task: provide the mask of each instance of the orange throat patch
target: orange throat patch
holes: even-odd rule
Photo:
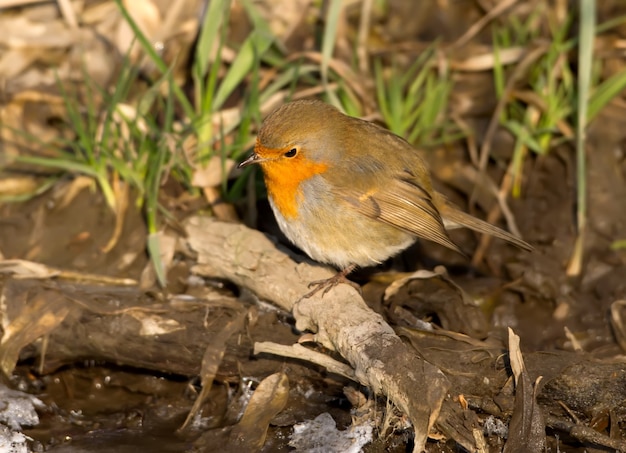
[[[286,219],[295,219],[298,214],[298,206],[301,201],[303,196],[301,186],[302,182],[318,174],[324,173],[328,168],[327,164],[317,163],[300,156],[297,156],[292,159],[284,159],[268,160],[260,163],[263,171],[268,194],[271,198],[275,206]]]

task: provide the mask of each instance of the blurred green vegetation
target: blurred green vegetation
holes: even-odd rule
[[[463,133],[449,113],[450,96],[455,90],[455,70],[442,64],[447,46],[440,40],[426,48],[417,58],[396,59],[394,51],[383,51],[374,56],[364,52],[365,42],[340,27],[345,10],[340,0],[329,1],[327,9],[318,12],[323,24],[319,38],[319,59],[288,54],[273,35],[269,24],[251,0],[239,0],[251,27],[241,42],[228,41],[232,0],[212,0],[202,20],[186,84],[175,81],[170,64],[162,59],[120,0],[114,0],[157,74],[143,91],[134,89],[145,82],[127,55],[115,87],[100,87],[85,77],[85,88],[72,90],[59,81],[67,113],[67,125],[76,137],[56,141],[56,157],[21,156],[18,161],[93,177],[113,210],[117,203],[112,181],[121,179],[135,189],[138,203],[144,210],[150,236],[148,248],[156,268],[160,269],[158,243],[154,238],[161,227],[159,193],[164,182],[172,177],[188,190],[194,192],[193,174],[212,160],[219,157],[223,171],[221,189],[227,200],[236,202],[244,197],[253,173],[249,168],[230,181],[227,162],[240,160],[252,145],[267,105],[307,93],[315,93],[352,115],[362,115],[372,108],[358,91],[369,93],[379,115],[388,128],[416,145],[431,146],[462,139]],[[561,142],[571,141],[600,110],[626,88],[626,70],[601,81],[598,77],[603,61],[592,56],[594,36],[626,22],[626,18],[615,18],[590,33],[585,26],[574,28],[585,16],[572,9],[564,19],[557,19],[545,4],[525,16],[506,15],[490,24],[493,65],[493,89],[502,108],[496,110],[498,124],[514,136],[514,154],[509,166],[515,180],[511,188],[513,196],[521,196],[523,163],[529,151],[544,155]],[[355,57],[337,64],[336,50],[340,39],[351,47]],[[503,63],[500,56],[514,46],[526,49],[519,61]],[[234,60],[225,63],[221,52],[226,46],[235,49]],[[576,60],[573,48],[588,48],[588,58]],[[580,0],[584,8],[596,8],[594,1]],[[165,282],[162,272],[158,272],[161,283]],[[581,84],[581,74],[589,75]]]

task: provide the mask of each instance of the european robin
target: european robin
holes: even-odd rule
[[[379,264],[407,248],[419,238],[430,240],[462,253],[447,233],[448,229],[464,227],[505,240],[523,249],[533,250],[529,244],[513,235],[456,208],[444,196],[433,189],[429,168],[417,149],[402,138],[371,122],[348,116],[326,103],[313,100],[300,100],[283,105],[265,119],[259,131],[253,154],[238,166],[259,164],[263,172],[270,204],[280,228],[289,240],[317,261],[335,266],[341,271],[331,279],[311,283],[315,288],[305,298],[324,288],[324,293],[339,282],[350,283],[345,276],[356,268]]]

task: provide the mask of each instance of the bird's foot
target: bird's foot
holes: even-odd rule
[[[323,289],[322,297],[334,287],[342,283],[347,284],[353,287],[362,295],[362,290],[360,285],[348,279],[347,275],[357,267],[352,265],[338,272],[334,276],[327,279],[312,281],[308,286],[309,288],[313,288],[313,290],[304,295],[303,298],[310,298]]]

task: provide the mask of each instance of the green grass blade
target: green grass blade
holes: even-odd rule
[[[328,89],[329,71],[329,63],[332,58],[336,42],[339,21],[343,5],[343,0],[330,0],[328,6],[322,44],[321,76],[326,95],[328,96],[330,103],[340,108],[341,104],[334,91]]]
[[[577,179],[577,222],[578,234],[574,248],[567,270],[567,275],[571,276],[580,275],[582,270],[583,254],[583,248],[586,226],[587,198],[586,191],[586,154],[585,150],[586,136],[587,115],[592,68],[593,50],[593,45],[595,33],[596,11],[594,0],[580,0],[580,28],[579,35],[580,39],[578,57],[578,85],[576,141]]]
[[[49,168],[55,168],[70,173],[76,173],[85,175],[96,178],[99,176],[99,172],[91,165],[72,160],[49,157],[23,156],[16,156],[15,161],[22,163],[41,166]]]
[[[276,78],[261,92],[259,94],[259,102],[261,105],[268,101],[274,94],[285,88],[294,84],[294,81],[304,78],[309,75],[315,74],[319,71],[319,67],[314,65],[302,65],[299,63],[295,63],[286,68],[282,73],[278,74]]]
[[[224,23],[224,19],[228,17],[228,11],[230,8],[230,0],[213,0],[208,3],[208,9],[205,13],[196,48],[194,63],[194,73],[201,79],[207,75],[211,52],[220,36],[220,26]]]
[[[515,120],[510,120],[503,124],[504,127],[510,131],[517,141],[524,145],[538,154],[544,154],[544,151],[541,145],[532,135],[528,129],[525,125]]]
[[[579,222],[584,222],[584,215],[586,211],[586,168],[585,151],[587,116],[590,84],[591,80],[596,13],[595,0],[580,0],[581,4],[581,22],[579,51],[577,117],[577,131],[576,142],[579,190],[578,194]]]
[[[146,180],[145,203],[146,220],[148,232],[148,237],[147,246],[150,258],[160,285],[164,287],[167,283],[161,257],[158,229],[157,216],[159,207],[158,200],[158,195],[161,182],[166,166],[166,161],[169,153],[164,138],[161,141],[148,143],[150,156],[147,168]]]
[[[374,66],[375,84],[377,97],[378,107],[380,111],[383,118],[389,118],[391,115],[390,106],[386,94],[386,90],[382,64],[381,60],[378,58],[374,60]]]
[[[142,48],[161,73],[165,73],[168,71],[168,67],[158,54],[146,36],[144,35],[139,27],[123,4],[121,0],[114,0],[124,18],[127,22],[133,31]],[[178,85],[173,84],[172,87],[178,101],[189,118],[193,118],[195,113],[193,107],[182,90]]]
[[[147,240],[147,248],[152,265],[156,276],[159,283],[162,287],[166,287],[167,283],[166,273],[165,272],[161,256],[160,239],[160,235],[157,231],[156,233],[149,233]]]
[[[274,37],[268,25],[265,21],[258,13],[255,8],[249,0],[242,0],[245,9],[253,23],[254,27],[253,31],[245,40],[227,73],[217,90],[212,106],[214,111],[221,108],[225,101],[232,93],[259,63],[261,56],[267,51],[274,41]]]
[[[615,74],[597,87],[592,94],[589,100],[587,116],[587,123],[594,119],[601,109],[605,107],[608,103],[626,89],[626,71],[622,71],[616,74]]]
[[[613,251],[623,250],[626,249],[626,239],[621,239],[619,240],[613,241],[610,247]]]

